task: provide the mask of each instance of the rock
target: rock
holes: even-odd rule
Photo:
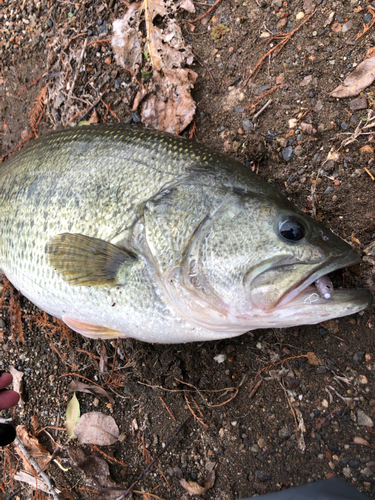
[[[297,157],[299,157],[303,155],[304,151],[302,147],[303,146],[298,145],[295,149],[294,152]]]
[[[346,130],[348,129],[348,124],[347,124],[343,122],[343,123],[340,124],[341,128],[341,129]]]
[[[363,362],[364,361],[365,353],[364,351],[359,351],[355,353],[353,357],[353,361],[355,364],[359,364]]]
[[[351,110],[352,111],[356,111],[360,109],[367,109],[367,97],[365,96],[359,96],[361,97],[356,97],[356,98],[350,101],[349,106]]]
[[[360,425],[368,427],[373,427],[373,421],[363,410],[359,409],[357,411],[357,421],[358,425]]]
[[[311,0],[304,0],[303,8],[306,14],[308,14],[312,13],[317,3]]]
[[[254,126],[253,122],[250,119],[246,118],[243,121],[243,129],[246,131],[250,131]]]
[[[138,113],[133,111],[132,113],[131,111],[131,117],[133,122],[135,123],[139,123],[141,122],[141,118]]]
[[[361,472],[364,477],[369,478],[373,476],[373,471],[368,467],[364,468]]]
[[[371,244],[364,248],[364,251],[366,255],[374,256],[375,258],[375,241],[371,243]]]
[[[286,148],[288,143],[287,139],[283,137],[278,137],[280,138],[276,138],[277,143],[281,146],[281,147]]]
[[[256,478],[260,481],[263,482],[267,481],[273,478],[266,473],[266,472],[260,470],[256,470],[255,473]]]
[[[319,326],[319,333],[321,336],[325,336],[328,333],[326,328],[325,328],[321,326],[320,328]],[[325,192],[326,194],[327,189]],[[334,189],[332,188],[331,188],[332,190]]]
[[[258,453],[259,451],[259,446],[255,444],[250,447],[250,451],[254,453]]]
[[[344,467],[342,471],[344,476],[344,477],[349,478],[351,475],[351,469],[348,467]]]
[[[323,374],[327,373],[327,371],[326,367],[322,366],[319,366],[316,371],[317,374]]]
[[[342,32],[344,33],[348,31],[353,27],[353,22],[351,18],[349,21],[348,21],[344,24],[343,24],[342,28]]]
[[[363,16],[363,20],[365,24],[369,24],[370,23],[372,19],[372,15],[369,13],[368,13]]]
[[[324,194],[328,194],[332,193],[334,189],[332,188],[334,187],[330,186],[329,187],[328,186],[324,192]],[[320,330],[319,328],[319,332],[320,334]]]
[[[290,430],[286,427],[284,425],[279,431],[278,435],[281,439],[285,439],[289,438],[291,434]]]
[[[289,146],[282,151],[282,155],[285,161],[287,162],[291,160],[293,155],[293,147],[291,146]]]
[[[352,468],[356,469],[358,468],[360,464],[358,460],[349,460],[348,463],[349,467]]]
[[[304,18],[305,16],[304,12],[299,12],[296,16],[296,20],[300,20]]]
[[[3,319],[1,317],[0,320],[0,329],[3,329],[5,327],[5,323]]]
[[[294,389],[300,386],[300,379],[296,377],[289,375],[287,375],[284,379],[284,383],[286,388],[289,389]]]
[[[306,86],[310,84],[312,80],[312,75],[307,75],[307,77],[306,75],[300,84],[300,86]]]

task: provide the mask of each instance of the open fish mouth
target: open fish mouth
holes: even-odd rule
[[[358,254],[354,250],[345,256],[334,260],[320,269],[316,270],[293,289],[284,295],[277,305],[277,309],[291,307],[304,307],[318,306],[322,314],[326,311],[330,311],[330,316],[335,315],[335,316],[352,314],[366,308],[371,305],[373,298],[370,290],[360,289],[343,289],[339,288],[335,289],[329,276],[328,273],[354,265],[360,261]]]

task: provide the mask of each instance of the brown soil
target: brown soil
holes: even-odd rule
[[[15,310],[9,312],[7,291],[3,313],[3,331],[0,335],[0,369],[12,365],[24,372],[25,406],[15,411],[16,424],[25,424],[32,432],[31,417],[37,416],[40,428],[64,426],[66,406],[72,395],[66,390],[70,380],[82,376],[104,386],[116,400],[114,404],[87,394],[78,393],[82,412],[101,411],[114,417],[124,440],[102,450],[123,464],[107,459],[112,477],[119,485],[129,486],[190,414],[187,402],[200,420],[189,420],[154,467],[135,488],[164,499],[178,499],[188,497],[172,470],[179,466],[185,479],[202,483],[215,466],[216,482],[201,498],[227,500],[253,496],[334,476],[343,477],[371,498],[375,498],[375,430],[358,420],[358,409],[375,420],[375,393],[374,306],[355,317],[344,318],[322,325],[259,331],[221,342],[179,345],[150,345],[131,340],[106,344],[109,374],[100,372],[98,361],[103,343],[71,334],[70,345],[53,319],[47,327],[35,322],[36,308],[19,295],[25,343],[11,341],[11,323],[16,331]],[[267,59],[257,77],[244,86],[244,79],[270,46],[261,42],[260,33],[289,31],[298,26],[297,13],[310,11],[311,1],[223,0],[207,18],[209,24],[198,22],[194,31],[184,28],[187,41],[198,55],[194,69],[199,75],[193,94],[196,104],[196,139],[240,159],[276,186],[301,209],[310,212],[360,251],[375,239],[375,173],[373,153],[361,153],[360,148],[373,138],[367,135],[341,150],[339,160],[324,163],[331,148],[336,149],[368,111],[351,111],[348,99],[335,99],[328,96],[374,44],[373,30],[355,41],[369,11],[365,1],[322,1],[314,14],[270,63]],[[44,85],[60,76],[49,72],[30,85],[61,52],[61,41],[84,31],[89,42],[110,37],[112,20],[123,15],[123,2],[87,2],[0,1],[0,130],[4,155],[31,132],[29,114]],[[124,123],[130,117],[129,99],[133,98],[137,87],[131,83],[131,76],[114,63],[109,43],[88,45],[84,71],[78,74],[73,95],[91,102],[110,84],[104,100]],[[65,472],[52,463],[46,471],[68,498],[99,498],[99,492],[87,486],[85,476],[67,460],[63,450],[61,461],[69,470]],[[335,285],[374,288],[374,266],[368,257],[362,264],[334,276]],[[27,486],[11,479],[19,465],[12,446],[0,458],[4,462],[3,495],[17,489],[21,500],[32,496]],[[284,74],[284,85],[261,99],[256,112],[272,97],[272,102],[256,119],[245,106],[276,84],[276,77]],[[289,135],[288,121],[307,111],[303,120],[319,131],[314,135]],[[38,435],[40,441],[51,453],[54,443],[67,444],[66,432],[49,428]],[[70,81],[75,72],[70,50],[81,53],[84,37],[77,37],[63,55]],[[45,114],[38,131],[43,134],[60,124],[61,108]],[[197,2],[195,15],[179,11],[178,20],[181,25],[203,13],[208,7]],[[305,426],[305,452],[301,452],[298,410]],[[371,110],[374,105],[374,93],[371,85],[362,94]],[[282,151],[291,144],[295,155],[286,163]],[[226,27],[215,42],[212,29],[217,23]],[[101,102],[96,107],[100,122],[104,120],[106,109]],[[324,25],[332,9],[336,13],[332,25]],[[366,439],[368,446],[352,443],[355,436]],[[86,453],[105,457],[95,450],[83,445]],[[276,28],[284,13],[288,13],[285,26]],[[352,19],[352,27],[346,32],[341,26]],[[87,106],[75,99],[76,112]],[[225,355],[223,364],[214,360],[219,353]],[[251,392],[257,380],[263,380],[255,393]],[[306,357],[312,351],[319,361]],[[108,382],[115,355],[115,368]],[[116,121],[110,113],[106,121]]]

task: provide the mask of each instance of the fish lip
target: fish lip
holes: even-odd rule
[[[280,300],[275,307],[275,309],[284,307],[288,305],[319,278],[327,275],[332,272],[343,268],[350,267],[356,264],[361,260],[360,256],[356,250],[352,249],[349,253],[343,256],[335,257],[332,258],[321,266],[315,269],[303,280],[295,287],[284,295]],[[324,299],[328,301],[330,299]]]

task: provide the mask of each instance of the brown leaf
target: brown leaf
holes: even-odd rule
[[[276,77],[276,85],[284,84],[285,80],[285,75],[282,73]]]
[[[105,446],[113,444],[118,440],[119,430],[117,425],[113,417],[105,415],[99,412],[90,412],[82,415],[74,430],[74,432],[80,442],[86,444],[95,444],[101,446]]]
[[[154,128],[177,134],[183,131],[191,121],[194,115],[196,107],[195,103],[190,93],[197,76],[195,72],[189,69],[181,69],[169,70],[163,71],[164,75],[159,81],[159,85],[152,86],[155,93],[148,96],[143,100],[141,107],[141,112],[142,120],[147,127]]]
[[[340,32],[342,28],[342,26],[339,22],[333,24],[331,30],[332,28],[332,31],[336,32]]]
[[[207,490],[213,487],[215,480],[215,470],[212,470],[208,476],[205,481],[204,487],[203,487],[196,482],[194,481],[187,481],[184,479],[179,479],[179,481],[182,487],[186,490],[188,494],[193,496],[196,495],[200,495],[204,494]]]
[[[374,155],[374,150],[371,146],[367,145],[366,145],[360,148],[360,154],[369,154]]]
[[[106,349],[105,344],[103,341],[101,348],[99,365],[99,369],[102,373],[107,372],[108,368],[107,366],[108,360],[107,352]]]
[[[366,59],[360,63],[352,73],[344,80],[344,84],[337,87],[330,95],[333,97],[341,98],[350,97],[357,95],[363,90],[373,83],[375,79],[375,56]]]
[[[353,443],[356,444],[367,446],[370,446],[369,442],[365,439],[361,437],[358,436],[353,438]]]
[[[113,30],[112,46],[117,63],[126,68],[136,71],[142,67],[142,76],[150,82],[137,93],[132,109],[135,112],[140,104],[142,121],[147,127],[159,129],[178,134],[191,122],[195,112],[195,104],[190,94],[198,74],[185,66],[193,63],[191,47],[187,45],[177,22],[169,17],[164,0],[148,0],[144,13],[144,18],[146,26],[145,32],[141,33],[142,9],[146,3],[130,4],[123,19],[114,21]],[[163,16],[163,30],[153,23],[156,16]]]
[[[99,122],[99,118],[96,110],[94,110],[94,111],[89,120],[88,119],[88,124],[94,124]]]
[[[309,352],[305,355],[307,356],[308,363],[313,366],[320,366],[321,364],[321,362],[317,356],[313,352]]]
[[[192,0],[182,0],[182,1],[180,4],[180,8],[184,9],[189,12],[191,13],[195,13],[195,11],[196,11],[193,3]]]
[[[31,456],[36,460],[41,469],[45,471],[49,466],[51,457],[48,451],[39,443],[38,439],[30,434],[29,433],[25,425],[18,425],[16,429],[17,436]],[[17,446],[15,446],[16,451],[23,461],[23,465],[26,471],[34,475],[35,470],[24,456]]]
[[[68,389],[71,391],[81,392],[88,393],[92,394],[97,397],[104,397],[108,399],[112,404],[114,403],[114,399],[101,387],[93,385],[83,383],[77,380],[74,380],[69,384]]]
[[[142,39],[142,33],[138,30],[141,3],[131,3],[127,9],[123,18],[114,20],[113,25],[113,35],[111,41],[113,51],[117,64],[133,71],[137,71],[142,63],[142,51],[141,47]]]

